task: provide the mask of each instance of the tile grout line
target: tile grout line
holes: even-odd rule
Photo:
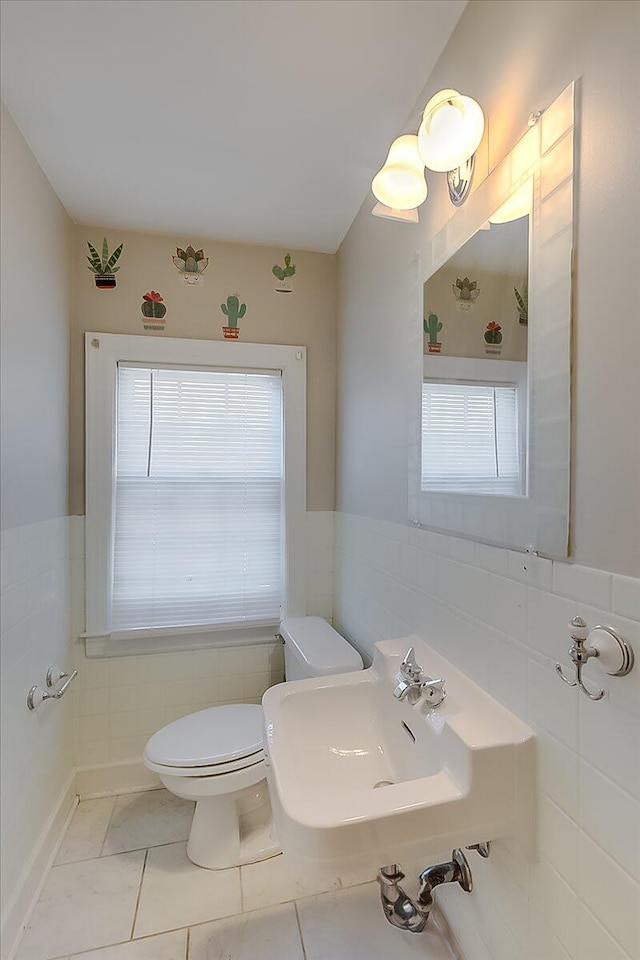
[[[105,845],[107,841],[108,834],[113,822],[114,815],[119,797],[118,795],[113,797],[113,802],[109,818],[105,832],[102,844],[100,849],[99,858],[104,855],[104,851]]]
[[[294,900],[293,902],[299,934],[301,947],[302,948],[303,960],[307,960],[307,956],[302,930],[300,918],[298,910],[298,901]]]
[[[186,931],[185,946],[185,960],[189,960],[190,946],[190,938],[191,928],[187,927]]]
[[[82,956],[101,952],[99,951],[110,950],[117,947],[123,947],[133,943],[142,943],[147,940],[152,940],[158,937],[162,937],[166,935],[179,932],[182,930],[188,930],[189,928],[183,927],[146,935],[138,938],[117,941],[113,943],[106,944],[83,951],[81,954],[66,954],[51,958],[46,958],[46,960],[73,960],[78,956]]]
[[[129,940],[130,941],[134,939],[134,934],[139,908],[141,898],[142,888],[149,853],[149,849],[146,849],[141,874],[139,887],[137,895]]]

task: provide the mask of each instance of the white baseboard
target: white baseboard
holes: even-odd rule
[[[0,938],[2,945],[0,956],[3,960],[12,960],[18,947],[22,932],[36,904],[69,822],[77,804],[76,781],[76,772],[72,770],[49,817],[21,874],[15,892],[7,904],[0,922]]]
[[[76,789],[80,799],[86,799],[158,789],[162,787],[159,776],[145,767],[141,760],[126,762],[76,768]]]

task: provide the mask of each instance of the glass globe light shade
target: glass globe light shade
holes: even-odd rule
[[[418,134],[418,147],[421,158],[427,168],[439,172],[446,172],[455,169],[470,159],[478,148],[484,132],[484,114],[479,104],[471,98],[460,94],[454,90],[447,89],[439,92],[426,105]]]
[[[398,210],[407,210],[415,208],[424,202],[427,196],[427,187],[424,166],[418,151],[418,139],[416,135],[410,134],[397,138],[391,145],[385,164],[373,179],[371,189],[377,200],[385,206]]]
[[[521,187],[493,214],[489,217],[489,222],[493,224],[498,224],[510,222],[521,218],[530,214],[532,209],[532,181],[529,180]]]

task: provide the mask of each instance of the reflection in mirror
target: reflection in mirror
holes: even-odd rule
[[[529,228],[532,190],[530,183],[518,195],[519,201],[497,211],[483,227],[425,282],[423,290],[424,317],[422,415],[422,457],[421,486],[424,491],[523,496],[527,493],[528,323]]]

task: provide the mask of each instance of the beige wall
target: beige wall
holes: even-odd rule
[[[475,0],[468,6],[420,99],[420,107],[440,87],[454,87],[479,99],[487,117],[489,165],[491,170],[524,131],[528,114],[549,104],[573,78],[581,78],[582,124],[578,181],[574,357],[573,493],[572,556],[581,564],[636,576],[640,573],[640,432],[637,426],[637,399],[633,396],[640,359],[640,331],[631,283],[637,272],[640,213],[637,190],[640,153],[637,38],[640,27],[640,4],[629,2],[596,2]],[[370,217],[373,199],[368,197],[339,251],[337,501],[339,510],[404,523],[407,517],[407,438],[406,377],[409,363],[407,325],[409,268],[412,257],[451,215],[443,175],[429,174],[430,196],[421,211],[418,228]]]
[[[75,227],[74,292],[71,357],[70,513],[84,514],[84,331],[93,331],[143,335],[142,295],[152,289],[162,294],[167,308],[165,332],[145,335],[201,339],[222,339],[223,316],[219,305],[236,292],[247,305],[246,317],[239,321],[240,337],[244,341],[305,345],[308,349],[308,406],[307,509],[332,511],[334,503],[335,337],[335,317],[336,257],[330,255],[291,251],[296,268],[292,294],[276,293],[272,266],[283,261],[284,249],[228,244],[190,236],[166,236],[81,226]],[[99,248],[106,234],[110,249],[125,242],[115,290],[97,290],[85,260],[87,239]],[[185,286],[171,260],[177,245],[184,247],[190,243],[202,248],[210,259],[201,286]]]
[[[2,320],[1,329],[1,447],[2,529],[67,515],[68,370],[71,249],[71,221],[7,110],[2,103],[1,261]]]

